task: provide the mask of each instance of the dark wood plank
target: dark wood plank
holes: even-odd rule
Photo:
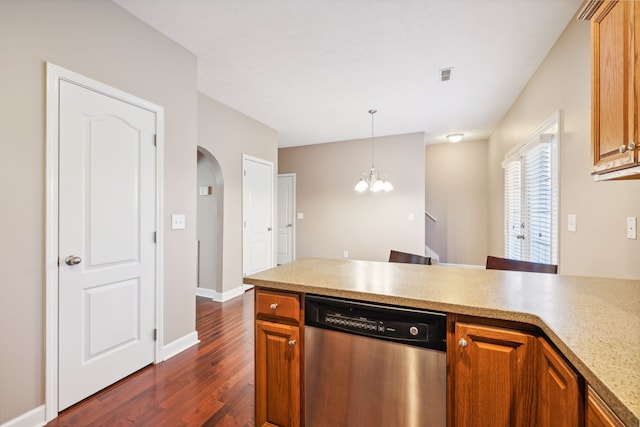
[[[535,272],[557,274],[558,265],[537,263],[515,260],[491,256],[487,256],[486,263],[486,269],[522,271],[527,272]]]
[[[159,364],[149,366],[137,372],[60,413],[58,417],[46,425],[51,427],[68,426],[193,426],[254,427],[255,398],[254,393],[254,301],[253,290],[226,303],[219,303],[200,297],[196,297],[196,327],[201,343]]]
[[[431,265],[431,257],[427,257],[423,256],[394,250],[390,250],[389,262],[403,263],[418,264]]]

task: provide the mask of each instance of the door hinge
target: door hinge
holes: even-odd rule
[[[154,231],[153,234],[153,243],[157,243],[157,232]]]
[[[158,332],[157,328],[153,330],[153,340],[156,341],[157,341],[157,338]]]
[[[243,170],[243,176],[246,177],[247,176],[246,171],[247,170]]]
[[[158,135],[154,134],[153,139],[153,143],[154,147],[157,147],[157,136]]]

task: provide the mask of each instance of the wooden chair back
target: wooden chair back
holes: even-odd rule
[[[418,264],[431,265],[431,258],[414,254],[391,250],[389,258],[389,262],[403,263]]]
[[[486,269],[522,271],[527,272],[535,272],[557,274],[558,266],[556,265],[530,262],[515,260],[491,256],[487,256],[486,263]]]

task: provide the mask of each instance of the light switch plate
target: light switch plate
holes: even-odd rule
[[[632,239],[633,240],[637,239],[637,217],[627,217],[626,235],[628,239]]]
[[[300,220],[304,219],[304,214],[305,213],[299,212],[297,214],[297,219]]]
[[[576,232],[577,226],[577,218],[575,214],[570,214],[568,215],[567,228],[569,232]]]
[[[186,225],[186,221],[185,216],[184,214],[173,214],[171,218],[172,219],[171,226],[172,229],[185,229]]]

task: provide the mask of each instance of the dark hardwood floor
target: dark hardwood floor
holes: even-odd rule
[[[201,343],[159,364],[149,366],[60,413],[48,426],[204,426],[237,427],[254,426],[254,360],[253,291],[248,291],[244,295],[224,303],[214,302],[207,298],[197,297],[196,314],[196,327]]]

